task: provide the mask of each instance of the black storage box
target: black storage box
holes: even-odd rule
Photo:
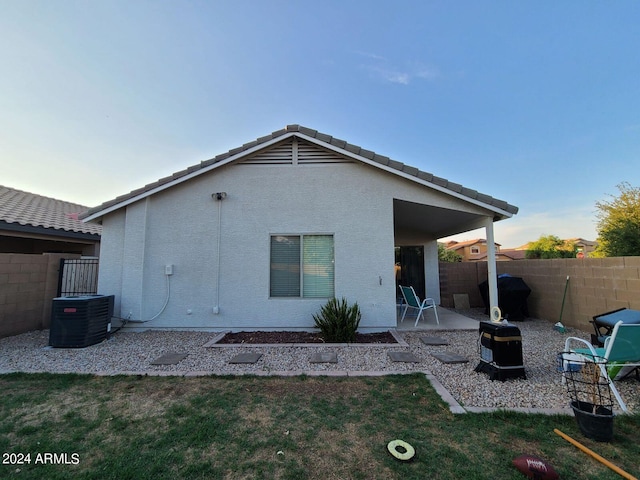
[[[591,344],[597,347],[603,347],[605,339],[612,334],[613,329],[617,322],[621,321],[625,324],[640,324],[640,311],[624,308],[619,309],[593,316],[591,323],[594,325],[595,333],[591,335]]]
[[[480,322],[479,332],[480,336],[479,345],[481,360],[474,371],[488,373],[491,380],[497,379],[502,380],[509,378],[526,378],[523,362],[521,331],[515,325],[495,322]]]
[[[81,348],[96,344],[106,339],[109,335],[114,303],[114,296],[93,295],[85,296],[59,297],[53,299],[49,343],[51,347],[66,348]]]
[[[529,317],[527,299],[531,292],[531,290],[527,285],[522,278],[504,274],[497,277],[498,301],[498,305],[504,317],[510,320],[522,320]],[[485,308],[485,314],[489,314],[489,289],[488,280],[478,285]]]

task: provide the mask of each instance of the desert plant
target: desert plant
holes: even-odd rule
[[[354,341],[361,317],[361,313],[357,302],[350,306],[344,297],[339,301],[335,298],[330,299],[322,308],[318,315],[313,315],[316,328],[319,328],[322,336],[326,342],[336,342],[341,343]]]

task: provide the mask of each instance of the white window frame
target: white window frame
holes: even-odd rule
[[[280,234],[270,234],[269,239],[269,299],[306,299],[333,298],[335,295],[335,237],[334,233],[284,233]],[[298,258],[299,262],[299,291],[298,295],[274,295],[273,275],[274,275],[272,254],[273,256],[273,239],[279,237],[297,237],[299,240],[299,247],[300,249]],[[310,295],[305,293],[305,274],[313,266],[309,264],[305,264],[305,239],[310,237],[330,237],[331,241],[331,248],[330,273],[331,279],[330,292],[326,295]]]

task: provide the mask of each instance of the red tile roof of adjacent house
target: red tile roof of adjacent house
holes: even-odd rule
[[[594,248],[598,245],[597,241],[592,241],[577,237],[576,238],[562,239],[561,240],[568,243],[573,243],[579,246],[594,247]],[[515,248],[515,250],[523,250],[523,251],[528,249],[532,242],[529,242],[525,244]]]
[[[486,239],[473,239],[471,240],[467,240],[458,242],[454,241],[447,242],[445,246],[449,250],[454,250],[454,251],[467,246],[471,246],[478,243],[486,244]],[[501,246],[497,242],[496,245]]]
[[[504,257],[508,258],[512,260],[522,260],[526,258],[526,251],[510,249],[507,249],[496,252],[496,256],[497,260],[500,260],[500,257]],[[488,256],[488,252],[482,252],[484,253],[473,254],[469,256],[469,261],[477,261],[486,260]]]
[[[508,257],[512,259],[513,260],[521,260],[526,258],[526,251],[524,250],[510,249],[504,249],[500,251],[500,254]]]
[[[7,226],[20,226],[50,229],[54,235],[57,231],[72,232],[82,234],[100,235],[102,229],[100,225],[81,222],[78,217],[82,213],[88,210],[88,207],[31,193],[3,186],[0,186],[0,230],[3,222]]]

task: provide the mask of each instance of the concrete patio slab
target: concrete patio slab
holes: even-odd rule
[[[189,355],[185,353],[170,352],[163,355],[157,358],[151,362],[151,365],[176,365],[181,361]]]
[[[228,364],[255,364],[262,356],[262,354],[256,353],[243,353],[234,356],[229,360]]]
[[[439,324],[435,323],[435,318],[431,312],[427,314],[427,321],[421,320],[416,328],[415,325],[415,316],[406,319],[400,323],[400,314],[398,317],[397,330],[402,332],[409,331],[466,330],[477,330],[479,327],[479,321],[465,316],[453,310],[439,307],[438,310]]]
[[[420,359],[410,352],[388,352],[388,355],[393,362],[419,363]]]

